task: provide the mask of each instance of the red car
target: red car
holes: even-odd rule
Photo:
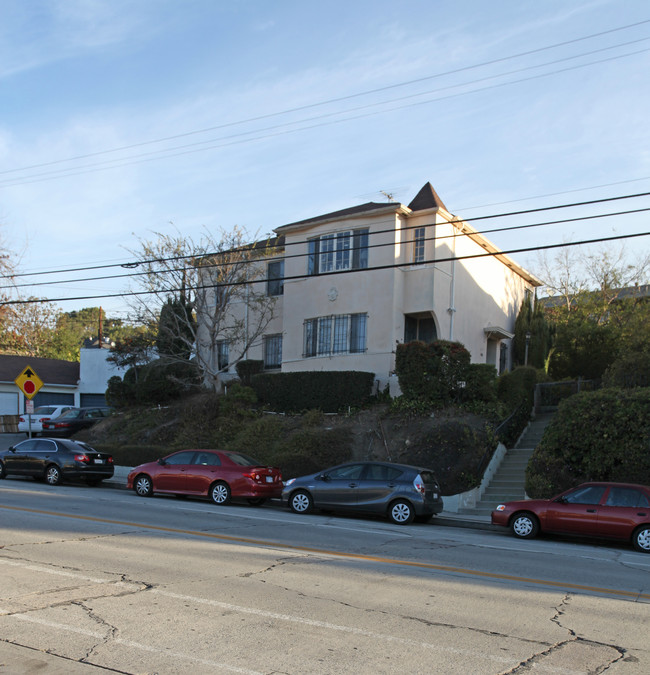
[[[642,485],[604,482],[589,482],[568,490],[549,500],[532,500],[516,501],[499,504],[491,515],[492,523],[510,528],[514,535],[521,538],[533,538],[540,532],[581,535],[595,537],[631,541],[637,551],[650,553],[650,488]]]
[[[228,504],[232,498],[246,498],[250,504],[259,505],[271,498],[280,498],[283,486],[280,469],[265,466],[256,460],[237,452],[213,450],[182,450],[158,460],[135,467],[129,474],[127,480],[127,488],[134,490],[138,496],[148,497],[156,493],[209,497],[215,504],[222,505]]]

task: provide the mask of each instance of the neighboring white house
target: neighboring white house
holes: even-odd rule
[[[44,385],[33,399],[35,406],[50,404],[85,406],[106,405],[105,394],[109,378],[114,375],[123,375],[125,370],[107,361],[108,349],[95,347],[80,349],[80,362],[75,362],[15,355],[0,355],[0,415],[15,415],[24,413],[26,398],[14,381],[26,367],[30,366]]]
[[[272,320],[266,327],[262,339],[248,349],[245,358],[264,360],[266,370],[296,371],[353,370],[374,372],[380,388],[390,383],[393,394],[398,391],[394,375],[396,343],[418,340],[429,342],[438,339],[460,341],[471,353],[472,362],[494,364],[500,373],[512,367],[511,343],[516,317],[526,293],[531,293],[542,283],[498,249],[471,226],[449,213],[430,183],[426,184],[408,206],[397,203],[369,203],[278,227],[273,257],[266,260],[265,293],[276,298]],[[241,357],[236,345],[222,341],[218,348],[220,361]],[[230,309],[252,325],[247,306]],[[234,376],[232,367],[222,373],[222,380]],[[207,325],[206,318],[199,313],[199,324]],[[251,284],[260,293],[262,283]]]

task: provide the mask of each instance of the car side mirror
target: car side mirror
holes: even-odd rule
[[[167,463],[164,458],[160,458],[157,462],[159,465],[163,466]]]
[[[15,450],[16,450],[14,446],[12,446],[8,448],[9,453],[10,452],[14,452],[15,454]]]
[[[323,480],[324,482],[328,482],[331,480],[329,475],[327,474],[320,474],[319,479]]]
[[[557,502],[562,503],[567,503],[567,499],[565,496],[561,496],[556,499]]]

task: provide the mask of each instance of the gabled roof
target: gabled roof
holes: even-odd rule
[[[394,202],[374,203],[376,202],[368,202],[363,204],[329,213],[298,221],[281,226],[275,229],[276,232],[281,231],[285,228],[289,228],[318,223],[318,222],[332,220],[349,216],[358,215],[368,212],[369,213],[381,209],[385,209],[389,207],[393,210],[401,209],[401,204]]]
[[[66,385],[77,386],[80,376],[80,362],[74,362],[18,355],[0,355],[0,382],[11,383],[21,374],[25,367],[30,366],[45,385]]]
[[[417,211],[435,208],[441,208],[448,212],[448,210],[429,181],[420,190],[418,193],[408,206],[413,211]]]

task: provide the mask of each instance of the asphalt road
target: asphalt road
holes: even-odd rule
[[[123,490],[72,485],[52,487],[23,478],[0,481],[0,673],[62,672],[192,673],[528,673],[650,673],[650,557],[622,545],[607,545],[542,538],[531,542],[516,540],[504,533],[428,525],[396,526],[382,520],[299,515],[271,506],[256,508],[245,505],[218,507],[208,502],[160,497],[145,500]]]

